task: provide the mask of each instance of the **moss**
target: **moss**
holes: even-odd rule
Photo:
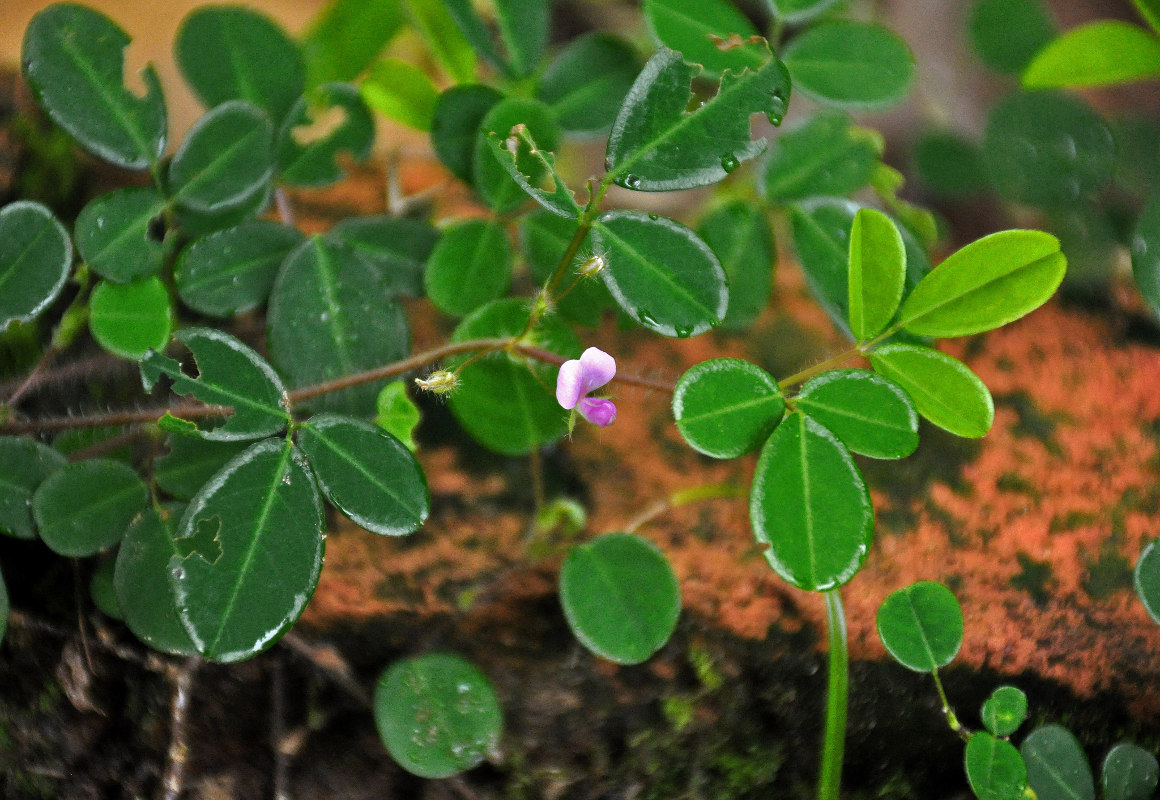
[[[1000,476],[996,484],[998,489],[1002,491],[1022,495],[1038,500],[1040,496],[1040,492],[1033,482],[1025,478],[1016,472],[1007,472]]]
[[[1050,591],[1056,584],[1049,562],[1036,560],[1026,553],[1021,551],[1015,554],[1020,567],[1020,573],[1010,579],[1009,584],[1013,589],[1025,592],[1041,607],[1046,605],[1050,597]]]
[[[1101,543],[1098,555],[1094,558],[1086,555],[1084,559],[1087,570],[1087,575],[1082,584],[1083,589],[1093,600],[1100,601],[1107,599],[1118,591],[1131,589],[1133,584],[1132,565],[1124,556],[1119,553],[1112,541],[1106,540]]]

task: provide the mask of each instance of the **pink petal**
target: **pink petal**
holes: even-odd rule
[[[583,386],[584,370],[580,360],[573,359],[566,362],[560,368],[557,379],[556,396],[559,404],[565,409],[573,409],[584,393]]]
[[[600,398],[584,398],[578,403],[577,408],[582,417],[590,423],[599,427],[607,427],[615,421],[617,414],[617,409],[612,401]]]
[[[582,354],[579,360],[583,370],[582,394],[586,395],[610,382],[616,374],[616,363],[613,357],[600,349],[593,347],[588,347]]]

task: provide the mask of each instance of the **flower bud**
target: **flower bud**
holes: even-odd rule
[[[458,386],[459,380],[455,373],[445,370],[439,370],[429,374],[426,378],[416,378],[415,383],[420,389],[439,395],[449,394]]]

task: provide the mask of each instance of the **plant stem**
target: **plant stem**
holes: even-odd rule
[[[807,381],[817,375],[840,366],[851,359],[863,355],[864,351],[859,347],[855,347],[829,358],[815,365],[802,370],[778,382],[779,388],[784,390],[790,387]]]
[[[744,497],[746,493],[745,488],[729,483],[722,483],[697,486],[674,492],[667,497],[652,504],[625,525],[625,532],[633,532],[671,509],[706,500]]]
[[[818,800],[837,800],[839,796],[846,730],[849,670],[846,620],[839,590],[833,589],[824,593],[826,604],[829,639],[829,665],[826,716],[818,790]]]
[[[964,729],[950,705],[946,694],[939,677],[937,669],[931,671],[937,692],[942,703],[942,709],[948,724],[952,731],[959,735],[965,740],[969,737],[969,732]]]

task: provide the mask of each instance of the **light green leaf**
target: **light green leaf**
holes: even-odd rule
[[[523,215],[519,221],[519,245],[533,279],[540,285],[544,285],[553,274],[563,257],[570,241],[577,229],[577,221],[559,216],[544,209],[539,209],[529,214]],[[598,274],[584,277],[579,274],[579,267],[594,254],[587,248],[582,248],[558,285],[562,287],[574,287],[556,300],[556,310],[563,318],[591,327],[599,325],[606,310],[615,308],[615,303]]]
[[[449,88],[439,96],[433,114],[430,132],[432,146],[443,165],[457,177],[470,184],[474,178],[474,163],[476,155],[476,143],[483,120],[496,105],[505,98],[498,91],[489,86],[469,84]]]
[[[52,551],[60,555],[74,557],[87,557],[114,546],[120,541],[130,523],[146,506],[149,490],[132,468],[122,463],[106,459],[93,459],[67,465],[47,476],[36,489],[32,498],[31,510],[41,538]]]
[[[1043,726],[1031,732],[1023,741],[1020,750],[1026,764],[1030,788],[1034,790],[1039,800],[1095,800],[1096,795],[1092,773],[1083,749],[1072,733],[1062,726],[1053,724]]]
[[[390,294],[417,297],[423,294],[423,275],[426,265],[440,234],[430,222],[383,215],[350,217],[333,226],[327,234],[329,240],[337,239],[349,246],[364,260],[379,270],[385,287]]]
[[[716,208],[700,221],[696,231],[718,258],[726,277],[729,293],[728,308],[721,326],[728,330],[743,330],[752,324],[768,305],[777,255],[771,228],[765,211],[752,202],[738,199]]]
[[[470,83],[475,77],[476,61],[474,51],[460,31],[441,0],[405,0],[412,25],[422,33],[431,54],[456,84]]]
[[[22,61],[25,77],[45,112],[85,148],[110,163],[129,169],[142,169],[156,162],[164,149],[167,130],[166,111],[157,75],[150,65],[140,73],[146,88],[145,97],[136,97],[124,84],[124,50],[131,40],[123,30],[101,13],[78,4],[58,2],[39,12],[29,24],[23,40]]]
[[[44,479],[66,465],[67,461],[63,455],[54,449],[34,440],[22,437],[0,436],[0,522],[0,532],[21,539],[35,539],[36,531],[31,509],[31,500],[34,492]]]
[[[875,132],[852,126],[849,117],[839,109],[820,112],[780,135],[771,146],[764,168],[762,186],[766,199],[775,204],[821,195],[843,196],[865,186],[869,181],[883,149],[881,139]]]
[[[1133,744],[1124,742],[1116,745],[1108,753],[1103,763],[1101,773],[1101,783],[1104,800],[1150,800],[1155,792],[1160,776],[1160,765],[1153,754]]]
[[[997,738],[986,732],[975,732],[968,740],[965,751],[965,767],[971,788],[980,800],[1023,800],[1027,782],[1027,768],[1018,750],[1008,742]]]
[[[243,101],[230,101],[215,107],[196,122],[189,131],[169,165],[169,187],[175,202],[194,211],[207,214],[229,210],[242,205],[260,191],[273,174],[273,155],[272,150],[273,128],[266,114],[257,107]]]
[[[918,445],[918,416],[910,398],[899,386],[866,369],[829,370],[806,383],[794,400],[795,406],[835,434],[851,451],[876,458],[902,458],[913,452]]]
[[[276,158],[281,182],[296,186],[316,187],[329,185],[341,179],[345,174],[339,158],[344,155],[359,164],[369,157],[375,134],[373,118],[355,85],[332,83],[318,88],[300,99],[290,111],[278,135]]]
[[[1155,33],[1129,23],[1117,20],[1098,20],[1067,31],[1039,51],[1023,73],[1022,81],[1025,88],[1076,88],[1115,85],[1160,77],[1160,41]]]
[[[245,442],[229,441],[212,441],[173,433],[168,438],[169,452],[153,461],[154,479],[161,490],[180,500],[188,500],[232,459],[241,453],[248,446]]]
[[[1147,205],[1137,221],[1131,240],[1130,251],[1133,276],[1141,294],[1156,316],[1160,317],[1160,192]]]
[[[561,568],[559,594],[566,619],[574,635],[591,652],[616,663],[629,665],[643,663],[666,643],[674,631],[681,608],[680,588],[674,571],[662,552],[651,542],[629,533],[612,533],[576,546],[570,551]]]
[[[857,340],[865,341],[880,333],[892,319],[902,297],[906,272],[906,255],[903,241],[899,230],[888,216],[873,209],[865,208],[859,210],[854,218],[850,234],[848,284],[849,319],[851,331]]]
[[[174,592],[169,579],[169,561],[180,554],[173,536],[183,506],[167,506],[162,509],[148,508],[130,526],[123,539],[117,554],[113,582],[117,602],[122,611],[125,623],[137,638],[154,649],[170,654],[191,655],[197,651],[181,621]]]
[[[173,323],[173,315],[168,289],[157,275],[122,285],[102,280],[92,292],[89,303],[89,326],[93,337],[103,349],[122,358],[140,361],[149,352],[162,349],[168,341]]]
[[[0,333],[13,321],[28,322],[41,313],[59,294],[68,276],[72,261],[72,244],[67,232],[49,209],[35,202],[19,201],[0,208]]]
[[[700,453],[717,458],[732,458],[761,447],[782,419],[786,404],[776,380],[764,370],[746,361],[729,358],[719,358],[702,362],[687,370],[675,386],[672,402],[672,412],[679,431],[688,444]]]
[[[1156,623],[1160,625],[1160,538],[1149,543],[1142,552],[1139,558],[1134,571],[1134,583],[1137,594],[1148,613]]]
[[[981,715],[984,725],[994,736],[1005,737],[1014,733],[1026,719],[1028,706],[1027,695],[1015,686],[1001,686],[996,688],[982,706]]]
[[[302,39],[302,47],[306,70],[308,87],[313,88],[329,82],[352,81],[364,72],[406,24],[406,15],[399,0],[329,0],[313,19]]]
[[[512,135],[505,138],[494,134],[488,134],[485,139],[488,149],[492,156],[523,191],[548,211],[569,219],[578,220],[583,213],[571,191],[556,170],[554,155],[539,148],[526,128],[518,127],[512,130]],[[552,191],[531,183],[537,175],[546,178],[539,183],[545,183],[550,179]],[[523,172],[523,168],[530,168],[531,174]]]
[[[554,151],[559,144],[562,132],[550,109],[538,100],[519,98],[508,98],[493,106],[482,120],[474,146],[472,182],[480,196],[494,209],[500,213],[514,210],[527,200],[524,185],[538,186],[547,173],[547,168],[550,164],[531,152],[525,143],[519,146],[516,167],[519,173],[526,177],[526,181],[518,183],[509,171],[509,167],[496,158],[489,140],[489,134],[497,134],[501,140],[506,140],[517,126],[525,126],[530,137],[543,150]],[[559,184],[556,191],[570,197],[568,190]]]
[[[417,130],[424,131],[429,130],[434,109],[438,96],[438,91],[426,72],[407,62],[391,58],[383,58],[374,63],[359,86],[363,98],[370,108]]]
[[[914,671],[931,672],[950,663],[957,654],[962,644],[964,625],[962,609],[952,592],[945,586],[937,582],[920,581],[890,594],[878,609],[876,620],[877,632],[888,652],[902,665]]]
[[[417,445],[414,439],[414,432],[420,421],[421,415],[418,407],[408,394],[406,384],[400,380],[389,383],[382,388],[376,400],[376,414],[373,421],[375,425],[394,436],[412,452],[417,452]]]
[[[622,39],[603,32],[592,32],[573,38],[545,69],[537,84],[536,97],[548,105],[566,132],[575,133],[596,133],[607,130],[613,124],[622,101],[634,82],[640,68],[639,57],[634,48]]]
[[[706,77],[715,77],[727,69],[738,71],[746,67],[758,68],[768,59],[768,50],[754,25],[737,7],[727,0],[645,0],[643,7],[645,18],[654,39],[661,45],[681,53],[685,61],[703,66]],[[732,41],[738,41],[738,45],[727,48],[718,45]]]
[[[912,152],[915,166],[921,183],[937,194],[953,198],[967,197],[988,190],[988,180],[981,147],[955,132],[944,130],[924,132],[915,141]]]
[[[978,377],[963,363],[932,348],[907,344],[889,344],[878,349],[870,354],[871,363],[878,373],[902,387],[912,399],[918,412],[932,423],[954,434],[968,438],[980,438],[990,430],[994,417],[994,406],[990,392]]]
[[[794,89],[824,104],[853,109],[876,109],[895,105],[905,98],[914,82],[915,64],[913,55],[904,41],[890,30],[876,25],[849,20],[832,20],[812,26],[792,39],[782,54],[793,81]]]
[[[845,584],[857,573],[866,557],[873,537],[873,510],[867,488],[850,453],[833,434],[803,414],[793,413],[775,430],[760,454],[750,496],[750,519],[757,543],[768,546],[764,554],[774,571],[793,586],[808,591],[827,591]]]
[[[444,312],[459,316],[469,313],[482,305],[503,295],[510,284],[514,260],[514,255],[505,230],[500,224],[490,220],[470,219],[453,224],[446,228],[432,251],[424,278],[426,294],[435,305]]]
[[[157,274],[163,265],[166,252],[164,212],[165,198],[153,188],[123,188],[100,196],[89,202],[78,215],[74,234],[78,251],[91,270],[105,278],[122,283]]]
[[[976,0],[971,9],[968,22],[971,41],[976,51],[986,65],[992,69],[1005,74],[1017,75],[1023,71],[1037,53],[1055,37],[1056,26],[1046,5],[1042,0]]]

